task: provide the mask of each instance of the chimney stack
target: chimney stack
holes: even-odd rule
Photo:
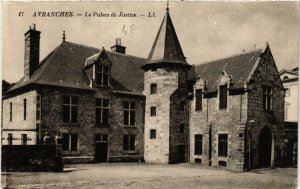
[[[39,65],[39,61],[40,41],[40,34],[41,32],[36,30],[36,27],[34,23],[33,26],[33,27],[30,26],[29,30],[24,34],[25,36],[25,47],[24,66],[24,79],[27,80],[29,79],[34,72],[38,67]]]
[[[116,38],[116,44],[115,45],[111,47],[111,51],[116,53],[125,54],[126,48],[126,47],[121,45],[121,38]]]

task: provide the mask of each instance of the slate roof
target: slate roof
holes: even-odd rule
[[[191,75],[196,77],[200,76],[204,80],[208,81],[207,87],[208,91],[213,91],[217,90],[217,83],[223,71],[225,70],[227,74],[232,76],[233,84],[232,88],[242,88],[247,80],[251,72],[254,67],[257,60],[262,53],[262,49],[257,49],[257,50],[237,55],[232,56],[230,57],[217,60],[207,63],[193,66],[189,73],[190,80],[191,79]]]
[[[186,59],[184,55],[182,50],[171,19],[168,9],[163,19],[162,24],[161,24],[153,45],[148,58],[147,61],[147,65],[152,64],[157,64],[165,62],[168,63],[177,63],[187,65]]]
[[[89,79],[84,69],[84,65],[87,58],[98,53],[101,49],[86,46],[69,42],[63,42],[48,55],[45,59],[41,61],[39,68],[35,71],[28,81],[24,81],[24,77],[9,90],[11,91],[31,83],[49,85],[67,87],[82,89],[91,89],[89,86]],[[107,51],[109,57],[113,64],[111,69],[112,83],[114,90],[121,91],[133,91],[142,94],[144,86],[144,71],[140,68],[144,63],[146,59],[128,55],[120,54]]]

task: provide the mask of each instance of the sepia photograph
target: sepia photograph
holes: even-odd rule
[[[297,173],[298,145],[298,103],[299,31],[299,1],[159,1],[2,1],[2,46],[1,57],[2,75],[1,128],[1,188],[12,189],[59,189],[64,188],[117,189],[151,189],[155,188],[168,189],[229,189],[275,188],[293,189],[298,187]]]

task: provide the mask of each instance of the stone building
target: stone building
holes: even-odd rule
[[[240,170],[261,167],[268,167],[273,166],[281,161],[283,147],[284,111],[284,89],[268,43],[264,49],[259,49],[249,52],[218,60],[205,64],[195,66],[194,68],[197,79],[193,88],[194,97],[191,101],[190,118],[190,162],[200,162],[204,164],[213,166],[218,165]]]
[[[282,156],[282,143],[284,91],[269,45],[265,48],[200,65],[190,65],[186,60],[167,7],[166,13],[161,24],[149,55],[146,59],[125,54],[126,47],[121,45],[119,38],[110,51],[67,42],[63,35],[63,42],[41,61],[39,61],[39,44],[40,32],[34,27],[25,33],[25,70],[24,77],[7,92],[3,98],[3,117],[2,140],[3,144],[42,144],[46,138],[62,138],[62,144],[65,160],[80,162],[96,161],[101,162],[139,158],[144,158],[146,162],[161,163],[173,163],[188,162],[216,166],[225,166],[231,169],[243,170],[258,167],[273,166]]]

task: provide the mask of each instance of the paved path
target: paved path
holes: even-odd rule
[[[250,172],[238,173],[219,168],[212,168],[199,165],[191,164],[161,165],[151,164],[135,163],[111,164],[95,164],[73,165],[66,166],[63,173],[44,173],[24,172],[2,173],[2,187],[13,188],[62,188],[116,188],[151,189],[155,188],[164,189],[171,189],[216,188],[240,188],[277,188],[284,189],[297,187],[296,181],[297,173],[297,169],[293,168],[286,168],[268,169],[254,170]]]

